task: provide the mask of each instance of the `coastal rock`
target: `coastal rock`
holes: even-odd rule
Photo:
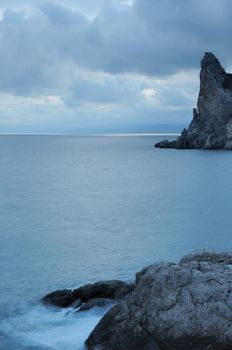
[[[67,289],[68,290],[59,290],[51,293],[45,296],[42,300],[44,304],[56,306],[61,307],[67,307],[76,302],[76,305],[79,306],[81,305],[81,300],[77,298],[74,298],[73,295],[72,291]]]
[[[103,281],[85,285],[76,289],[70,290],[59,290],[51,293],[43,297],[42,301],[44,304],[56,306],[61,307],[67,307],[73,304],[76,306],[80,306],[81,303],[86,303],[92,299],[101,298],[107,299],[106,298],[114,300],[119,300],[131,291],[134,287],[134,285],[117,280],[111,280],[109,281]]]
[[[90,300],[90,299],[99,298],[110,298],[115,300],[119,300],[125,296],[127,294],[134,288],[134,284],[129,284],[125,282],[117,280],[112,280],[108,281],[105,281],[97,282],[93,284],[88,284],[84,286],[77,289],[73,290],[73,296],[78,299],[80,299],[84,302],[86,302]]]
[[[176,146],[176,141],[170,141],[165,139],[165,140],[159,142],[159,146],[159,148],[175,148]],[[157,144],[158,145],[157,143],[156,148],[157,146],[158,148]]]
[[[86,345],[89,350],[97,349],[106,350],[196,350],[232,350],[232,253],[219,253],[212,251],[202,251],[183,257],[179,263],[158,262],[144,269],[136,275],[136,285],[133,291],[126,296],[121,302],[112,308],[102,319],[87,339]]]
[[[232,150],[232,74],[228,73],[224,70],[216,57],[211,53],[206,53],[201,62],[200,83],[200,90],[197,104],[197,108],[193,108],[193,118],[188,128],[183,130],[181,134],[176,141],[169,141],[165,140],[155,144],[155,147],[162,148],[191,149],[191,148],[200,149],[223,149]]]
[[[232,254],[229,252],[217,252],[213,250],[202,250],[204,251],[200,251],[189,254],[182,257],[180,261],[180,265],[189,264],[187,263],[196,262],[207,262],[207,261],[212,263],[219,264],[221,263],[227,265],[232,265]]]
[[[116,303],[117,302],[109,298],[94,298],[96,299],[91,299],[82,305],[80,306],[82,307],[78,308],[78,312],[85,311],[87,311],[91,309],[96,307],[100,308],[108,306],[110,306],[114,303]]]

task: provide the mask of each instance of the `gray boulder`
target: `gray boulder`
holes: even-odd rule
[[[85,303],[93,299],[100,298],[110,299],[115,300],[119,300],[127,294],[134,288],[134,284],[130,284],[122,281],[116,280],[110,280],[108,281],[103,281],[85,285],[73,290],[65,289],[67,290],[59,290],[51,293],[42,298],[42,302],[47,305],[51,305],[59,307],[68,307],[71,305],[78,307],[83,303]]]
[[[144,269],[136,275],[136,284],[135,289],[105,315],[87,339],[86,345],[89,350],[97,349],[102,350],[204,350],[232,350],[232,253],[219,253],[212,251],[204,251],[188,255],[182,258],[179,264],[163,262],[157,263]]]
[[[165,140],[155,144],[155,147],[162,148],[191,149],[189,148],[204,149],[223,149],[232,150],[232,74],[226,73],[217,58],[211,53],[206,53],[201,62],[200,83],[200,89],[197,106],[193,111],[193,118],[188,128],[183,130],[181,134],[176,141],[169,141]]]

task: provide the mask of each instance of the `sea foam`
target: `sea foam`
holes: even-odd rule
[[[109,308],[95,308],[89,311],[79,312],[71,308],[65,309],[61,309],[49,308],[42,305],[30,306],[24,306],[17,313],[3,320],[0,326],[0,333],[5,337],[12,348],[16,345],[18,350],[29,349],[37,350],[41,349],[46,350],[81,350],[85,349],[84,342],[90,333],[104,314]]]

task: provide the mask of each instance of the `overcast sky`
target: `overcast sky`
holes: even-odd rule
[[[213,51],[227,70],[232,66],[232,54],[231,41],[232,27],[231,22],[232,0],[111,0],[67,0],[63,1],[35,0],[0,0],[0,132],[72,132],[76,133],[107,132],[178,132],[192,119],[192,109],[195,105],[198,93],[200,61],[205,51]]]

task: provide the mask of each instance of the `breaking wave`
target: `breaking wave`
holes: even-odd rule
[[[72,308],[62,309],[57,309],[40,305],[24,305],[17,312],[3,319],[0,325],[0,349],[15,350],[29,350],[81,350],[85,349],[84,343],[88,336],[102,317],[108,310],[110,308],[95,308],[89,311],[82,312],[78,312]]]

